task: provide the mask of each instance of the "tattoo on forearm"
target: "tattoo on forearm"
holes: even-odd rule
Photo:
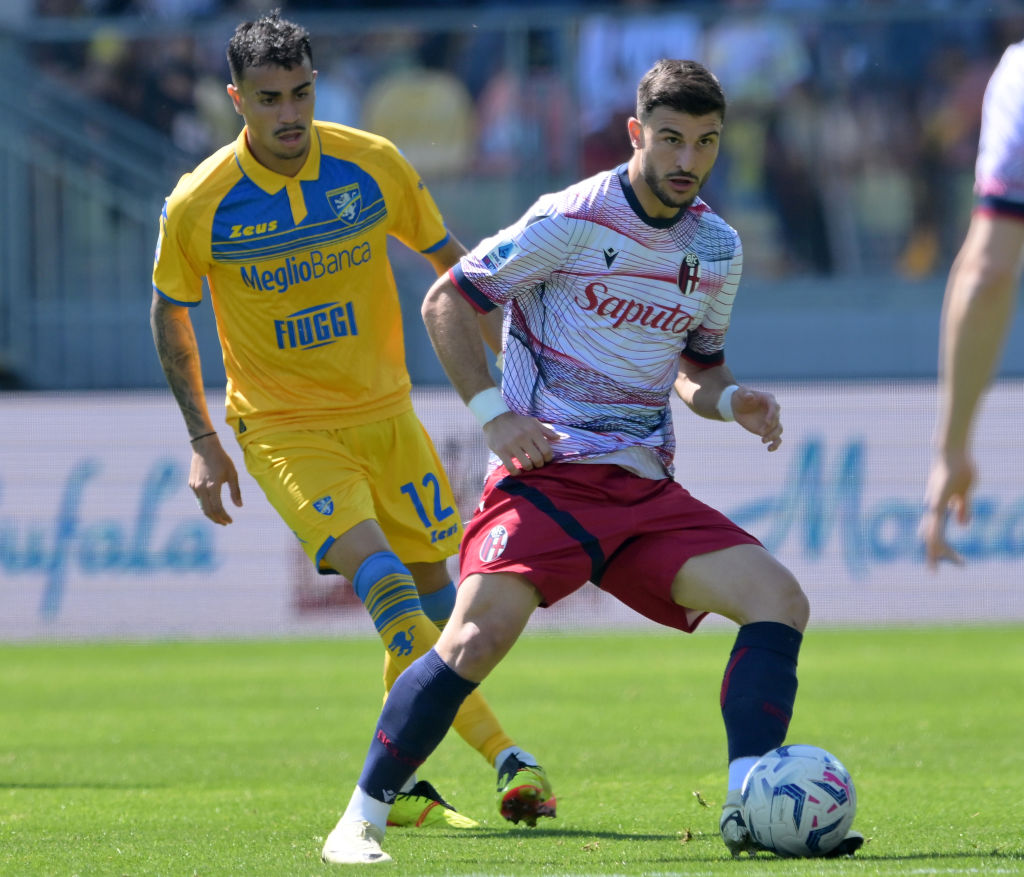
[[[202,379],[198,348],[193,328],[188,320],[176,318],[159,305],[154,308],[151,322],[155,346],[168,384],[178,404],[190,435],[202,433],[209,428],[209,419]]]

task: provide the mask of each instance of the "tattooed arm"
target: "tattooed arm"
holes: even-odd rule
[[[151,327],[158,356],[168,383],[183,415],[190,438],[194,438],[215,431],[207,407],[202,379],[198,347],[188,308],[170,303],[154,291],[151,309]]]
[[[183,416],[190,437],[193,452],[190,470],[189,484],[203,513],[218,525],[231,523],[232,519],[223,506],[220,487],[227,483],[233,503],[241,507],[242,502],[236,469],[231,459],[224,450],[210,418],[204,389],[197,341],[187,308],[171,303],[154,292],[151,308],[151,327],[158,356],[166,378]]]

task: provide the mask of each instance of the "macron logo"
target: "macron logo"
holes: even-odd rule
[[[603,251],[603,253],[607,268],[611,268],[614,261],[619,254],[620,253],[611,246]]]

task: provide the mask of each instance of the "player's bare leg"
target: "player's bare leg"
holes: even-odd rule
[[[437,647],[440,655],[460,675],[468,674],[466,678],[482,680],[504,656],[517,639],[530,615],[539,603],[539,595],[532,585],[519,575],[471,575],[462,583],[461,588],[465,595],[459,602],[450,624],[460,626],[459,632],[449,637],[444,633]],[[498,811],[507,821],[535,826],[539,817],[556,817],[557,800],[545,771],[531,755],[509,748],[496,759]]]
[[[446,621],[452,609],[444,604],[444,593],[449,590],[454,599],[454,590],[444,561],[415,564],[410,570],[391,551],[377,521],[368,520],[357,525],[333,543],[325,558],[329,566],[349,576],[359,597],[364,603],[386,647],[385,686],[388,691],[399,673],[435,645],[439,635],[438,628],[424,610],[424,603],[433,607],[435,616]],[[432,786],[413,775],[397,793],[390,815],[391,826],[414,827],[444,826],[450,828],[476,827],[477,823],[457,812]],[[529,762],[535,761],[506,734],[481,693],[475,691],[466,698],[453,723],[455,730],[493,766],[499,768],[509,752],[520,753]],[[420,596],[420,589],[426,592],[425,598]]]
[[[365,844],[377,842],[371,853],[376,857],[391,805],[392,789],[400,788],[417,766],[426,759],[443,738],[463,701],[511,648],[539,602],[539,594],[524,578],[515,575],[469,576],[460,589],[452,618],[434,649],[415,662],[394,684],[378,722],[360,779],[347,808],[332,836],[337,842],[323,853],[327,861],[371,861],[364,856]],[[374,828],[369,841],[367,825]]]

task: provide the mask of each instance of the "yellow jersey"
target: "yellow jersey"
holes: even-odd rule
[[[419,176],[390,140],[338,124],[314,122],[310,152],[301,170],[294,178],[278,174],[258,163],[247,146],[246,131],[181,178],[163,207],[152,282],[156,293],[177,305],[194,306],[201,303],[205,276],[215,314],[227,380],[226,395],[227,420],[237,432],[355,426],[391,417],[411,408],[400,306],[386,247],[389,234],[413,250],[426,254],[443,246],[449,238],[439,211]]]

